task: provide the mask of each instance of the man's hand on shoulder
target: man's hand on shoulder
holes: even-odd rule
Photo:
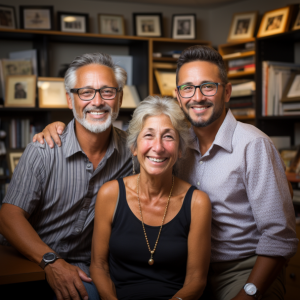
[[[80,268],[69,264],[62,259],[57,259],[53,264],[48,264],[45,268],[46,278],[49,284],[55,293],[58,300],[69,299],[76,300],[80,300],[80,296],[84,300],[88,300],[88,294],[82,282],[82,280],[86,282],[92,282],[92,279],[87,276]]]
[[[44,137],[46,141],[50,148],[53,148],[54,146],[53,140],[58,146],[61,146],[61,141],[59,135],[60,134],[62,134],[66,126],[64,123],[57,121],[46,126],[43,131],[39,133],[34,135],[33,139],[33,143],[34,142],[38,141],[40,144],[44,144]]]

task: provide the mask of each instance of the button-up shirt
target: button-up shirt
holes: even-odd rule
[[[253,126],[236,121],[229,109],[210,149],[202,156],[199,149],[199,142],[192,128],[193,141],[188,148],[184,158],[178,164],[178,176],[208,194],[212,204],[212,243],[211,262],[217,262],[228,261],[245,258],[253,255],[282,256],[288,258],[296,253],[298,241],[295,231],[295,215],[285,173],[285,168],[278,152],[269,137]]]
[[[61,136],[62,147],[55,146],[52,150],[45,142],[43,146],[37,142],[29,144],[25,150],[16,168],[3,203],[14,204],[30,214],[29,221],[42,240],[68,262],[78,266],[89,275],[90,260],[95,202],[98,190],[105,182],[132,174],[132,163],[130,150],[126,146],[126,133],[116,128],[112,128],[109,145],[105,155],[94,171],[93,165],[81,148],[76,137],[74,126],[74,119],[68,125],[65,131]],[[8,244],[4,237],[0,235],[0,244]]]

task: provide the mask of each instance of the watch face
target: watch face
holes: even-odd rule
[[[53,253],[47,253],[43,256],[43,260],[48,263],[51,262],[52,262],[56,259],[56,255]]]
[[[257,289],[255,285],[250,283],[249,283],[245,285],[244,289],[247,295],[255,295],[257,291]]]

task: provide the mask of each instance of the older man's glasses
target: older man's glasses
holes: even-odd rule
[[[217,93],[219,84],[220,85],[224,85],[222,83],[208,82],[204,83],[201,83],[203,84],[197,86],[193,85],[186,84],[179,86],[177,86],[177,88],[181,97],[185,98],[189,98],[193,97],[197,88],[199,88],[201,93],[205,96],[213,96]]]
[[[71,89],[70,92],[78,94],[79,98],[84,101],[89,101],[93,100],[97,92],[99,92],[102,99],[105,100],[113,100],[116,96],[117,92],[119,92],[123,89],[122,88],[108,87],[103,87],[99,89],[87,88],[85,88]]]

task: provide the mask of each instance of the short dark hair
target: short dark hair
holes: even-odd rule
[[[219,70],[219,75],[221,79],[222,82],[226,84],[228,83],[227,73],[225,65],[221,55],[215,50],[213,48],[206,46],[196,45],[188,48],[183,51],[180,56],[177,63],[176,78],[176,85],[178,85],[178,76],[180,68],[186,63],[192,62],[195,61],[205,61],[213,63],[218,66]]]

